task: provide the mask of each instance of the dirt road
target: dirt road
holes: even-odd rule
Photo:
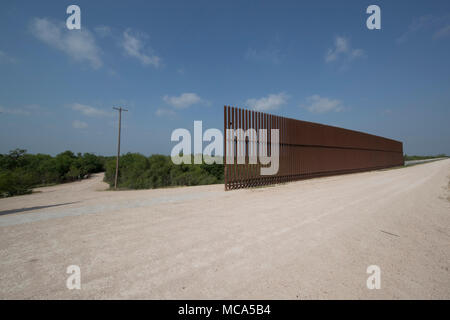
[[[68,299],[77,298],[139,298],[163,299],[170,298],[217,298],[262,299],[357,298],[372,299],[387,298],[450,299],[450,159],[410,167],[306,180],[272,187],[224,192],[222,185],[136,191],[106,191],[101,174],[85,181],[38,189],[39,193],[0,200],[0,298]],[[78,265],[81,269],[81,290],[67,290],[66,284],[68,265]],[[366,285],[368,265],[378,265],[381,270],[381,290],[369,290]]]

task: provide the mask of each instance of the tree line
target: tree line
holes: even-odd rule
[[[175,165],[169,156],[163,155],[152,155],[148,157],[138,153],[128,153],[121,156],[119,164],[118,187],[129,189],[142,189],[157,188],[175,186],[190,186],[223,183],[224,171],[224,166],[221,164],[213,164],[209,165],[204,163],[196,165],[186,164]],[[115,170],[115,159],[111,159],[106,162],[104,181],[108,183],[111,187],[114,186]]]
[[[418,155],[409,155],[405,154],[404,156],[404,160],[406,161],[417,160],[422,160],[438,158],[442,158],[449,157],[445,154],[441,154],[424,156]]]
[[[91,153],[75,154],[71,151],[66,151],[54,156],[43,154],[30,154],[22,149],[15,149],[6,154],[0,154],[0,197],[5,197],[31,193],[33,188],[84,179],[94,173],[105,172],[104,180],[113,188],[114,184],[116,157],[111,157],[99,156]],[[188,186],[223,183],[223,165],[219,164],[207,165],[208,164],[192,165],[183,164],[179,165],[173,164],[169,156],[161,155],[154,155],[147,157],[138,153],[128,153],[121,156],[119,164],[118,189],[144,189],[177,186]]]
[[[114,186],[116,160],[115,156],[98,156],[91,153],[75,154],[71,151],[66,151],[54,156],[43,154],[30,154],[22,149],[15,149],[6,154],[0,154],[0,197],[5,197],[30,193],[32,189],[37,187],[79,180],[89,177],[92,173],[105,172],[104,180],[112,187]],[[148,157],[138,153],[128,153],[121,156],[119,164],[118,189],[145,189],[178,186],[190,186],[223,183],[224,177],[224,168],[223,164],[174,165],[169,156],[156,154]],[[404,155],[405,160],[411,160],[446,157],[445,154],[433,156],[416,156]]]
[[[0,197],[4,197],[30,193],[32,188],[42,186],[78,180],[88,177],[90,174],[104,171],[105,163],[107,158],[102,156],[98,156],[91,153],[75,154],[70,151],[66,151],[59,154],[54,157],[44,154],[29,154],[23,149],[15,149],[6,154],[0,154]]]

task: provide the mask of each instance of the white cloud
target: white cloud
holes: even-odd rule
[[[246,100],[245,105],[246,105],[254,110],[258,111],[262,111],[275,110],[279,108],[286,103],[289,96],[286,94],[282,92],[283,93],[274,94],[270,94],[266,97],[264,97],[257,99],[254,98]]]
[[[355,58],[363,57],[365,53],[364,52],[362,49],[355,49],[353,50],[352,50],[350,54],[352,59]]]
[[[4,52],[0,50],[0,63],[15,63],[17,60],[14,58],[10,56]]]
[[[269,62],[274,64],[278,64],[281,63],[283,57],[279,49],[271,47],[272,48],[261,49],[263,50],[257,50],[249,47],[245,54],[245,59],[250,60],[258,62]]]
[[[162,99],[169,105],[178,109],[182,109],[190,107],[192,105],[201,103],[205,103],[206,102],[195,93],[184,93],[179,96],[171,96],[165,95]]]
[[[96,27],[95,26],[94,31],[99,35],[97,36],[103,37],[103,38],[111,35],[111,28],[107,26],[103,25],[101,25]]]
[[[333,111],[336,112],[342,111],[344,107],[343,106],[340,100],[334,99],[330,99],[316,94],[311,96],[307,98],[308,105],[304,107],[312,113],[324,113]]]
[[[342,37],[336,37],[335,42],[335,48],[329,49],[325,58],[326,62],[330,62],[338,59],[338,58],[340,54],[348,52],[348,43],[346,39]]]
[[[77,103],[75,103],[71,105],[72,110],[73,110],[81,112],[83,115],[90,116],[112,116],[113,113],[111,111],[107,111],[89,106]]]
[[[173,110],[165,108],[158,108],[155,113],[158,116],[174,116],[176,114]]]
[[[341,58],[349,60],[365,56],[364,50],[360,49],[353,49],[350,44],[350,42],[346,37],[337,36],[335,39],[334,47],[329,49],[325,56],[325,61],[328,63],[339,60]]]
[[[72,123],[72,127],[76,129],[83,129],[88,127],[88,124],[85,122],[77,120],[74,120]]]
[[[31,115],[31,111],[26,109],[30,109],[28,108],[6,108],[2,106],[0,106],[0,113],[2,113],[12,115],[28,116]]]
[[[160,57],[144,52],[147,51],[152,51],[150,50],[146,50],[144,41],[147,36],[143,34],[132,34],[131,30],[129,28],[123,32],[123,37],[121,45],[127,55],[136,58],[144,65],[153,65],[154,67],[158,67],[161,65],[161,61]]]
[[[408,27],[408,30],[404,33],[398,38],[396,39],[397,43],[402,43],[406,42],[409,38],[411,38],[413,34],[423,29],[427,28],[436,23],[436,18],[432,15],[425,15],[418,18],[415,18],[412,22]]]
[[[84,27],[80,30],[68,30],[63,23],[59,24],[54,23],[45,18],[36,18],[32,20],[31,26],[31,30],[35,37],[50,46],[63,52],[73,59],[73,60],[81,62],[86,61],[95,69],[100,68],[103,64],[100,56],[101,50],[97,45],[94,37],[88,29]]]
[[[438,39],[450,36],[450,25],[446,25],[448,26],[443,27],[434,33],[433,39]]]
[[[434,30],[433,37],[431,37],[435,40],[443,38],[450,36],[450,14],[439,16],[428,14],[413,19],[406,32],[396,39],[397,43],[400,44],[405,42],[409,40],[419,33],[428,30]]]

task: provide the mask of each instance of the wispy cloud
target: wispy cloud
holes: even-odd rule
[[[168,108],[158,108],[155,113],[156,115],[160,117],[165,116],[174,116],[176,114],[175,111],[172,110]]]
[[[0,50],[0,63],[13,63],[17,62],[16,58],[12,57],[4,52],[5,51]]]
[[[114,112],[110,111],[107,111],[90,106],[77,103],[75,103],[71,105],[72,110],[77,111],[86,116],[101,116],[99,117],[108,116],[112,116]]]
[[[419,33],[424,31],[428,31],[433,30],[433,34],[432,39],[436,40],[450,36],[450,15],[438,16],[427,14],[414,19],[408,27],[408,28],[401,36],[397,38],[396,43],[400,44],[404,43],[411,39]]]
[[[252,48],[248,48],[245,54],[245,57],[247,60],[259,62],[267,62],[275,64],[280,64],[282,60],[283,56],[280,50],[276,48],[272,47],[268,48],[267,48],[259,50]]]
[[[31,115],[31,111],[25,108],[8,108],[1,106],[0,107],[0,113],[2,113],[12,115],[27,116]]]
[[[76,129],[83,129],[88,127],[88,124],[85,122],[77,120],[74,120],[72,123],[72,127]]]
[[[334,47],[330,48],[327,52],[325,56],[325,61],[328,63],[340,60],[341,59],[345,59],[347,62],[352,60],[358,58],[365,56],[365,53],[363,49],[356,49],[351,47],[350,41],[346,38],[341,36],[336,36],[334,42]]]
[[[207,102],[200,97],[200,96],[195,93],[183,93],[179,96],[170,96],[166,95],[163,97],[163,101],[167,103],[169,105],[175,108],[180,109],[184,109],[196,104],[206,104]]]
[[[310,112],[319,114],[329,112],[338,112],[343,110],[344,108],[341,101],[336,99],[330,99],[316,94],[311,96],[306,99],[307,101],[307,105],[301,106],[305,108]]]
[[[450,36],[450,25],[447,25],[443,27],[436,31],[433,37],[433,39],[438,39]]]
[[[408,30],[405,32],[399,37],[396,40],[398,44],[406,42],[409,39],[417,32],[428,27],[429,27],[435,23],[436,23],[436,18],[432,15],[425,15],[414,19],[410,25],[408,26]]]
[[[0,113],[12,115],[23,116],[29,116],[33,114],[42,113],[47,113],[45,109],[41,108],[39,105],[35,104],[31,104],[20,107],[8,108],[7,108],[0,105]]]
[[[110,27],[109,26],[101,25],[94,28],[95,33],[98,35],[98,36],[103,38],[111,35],[112,33],[112,31]]]
[[[245,105],[257,111],[266,111],[279,109],[282,105],[286,104],[287,101],[289,97],[286,93],[282,92],[281,93],[275,94],[269,94],[268,96],[260,98],[255,98],[247,99],[245,103]]]
[[[44,43],[67,54],[73,60],[81,62],[87,61],[94,69],[100,68],[103,64],[101,57],[101,51],[97,44],[93,35],[88,29],[84,27],[80,30],[68,30],[63,23],[54,23],[46,18],[34,18],[31,23],[31,31],[35,37]]]
[[[155,55],[151,54],[152,49],[148,48],[146,50],[145,40],[149,37],[142,33],[136,33],[131,31],[131,29],[128,29],[123,32],[123,35],[121,45],[125,52],[127,56],[133,57],[139,60],[144,66],[151,65],[158,68],[161,64],[161,58]]]
[[[277,65],[281,63],[285,59],[286,55],[285,51],[286,47],[285,43],[283,43],[281,34],[273,34],[268,37],[266,43],[260,44],[262,43],[254,44],[249,46],[244,54],[244,58],[249,61],[258,63],[267,64],[272,64]]]

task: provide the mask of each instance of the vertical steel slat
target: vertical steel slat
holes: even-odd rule
[[[240,182],[241,184],[241,168],[239,163],[238,165],[239,156],[237,156],[241,154],[242,143],[241,142],[241,132],[239,129],[237,136],[237,148],[238,152],[236,156],[237,180],[236,178],[236,188],[240,188],[241,187]],[[238,114],[236,115],[238,116],[237,123],[237,128],[240,129],[241,129],[241,110],[239,107],[237,110]]]
[[[235,188],[239,188],[240,174],[239,170],[238,157],[240,145],[239,140],[240,139],[239,132],[241,131],[237,131],[236,135],[236,151],[235,163],[236,173]],[[238,130],[240,127],[240,109],[238,108],[236,108],[236,130]]]
[[[232,136],[233,142],[233,165],[232,163],[233,169],[233,175],[232,188],[233,190],[236,185],[237,169],[236,162],[237,142],[235,143],[236,136],[237,122],[237,111],[235,106],[233,109],[233,138]]]
[[[249,147],[248,138],[249,137],[245,136],[245,186],[248,187],[249,185],[249,173],[248,154],[248,149]],[[248,125],[249,121],[248,116],[248,110],[245,110],[245,128],[246,132],[248,129]]]
[[[227,189],[227,184],[228,186],[227,177],[227,167],[226,162],[227,144],[227,124],[228,120],[227,115],[227,106],[224,106],[224,149],[223,156],[224,174],[224,187],[226,191]]]
[[[226,173],[227,186],[227,190],[229,189],[230,175],[230,164],[228,163],[226,163],[226,157],[225,159],[226,166],[227,175]],[[227,106],[227,129],[229,129],[231,124],[230,117],[230,106]],[[230,151],[230,140],[228,135],[227,138],[227,143],[226,147],[227,147],[226,155],[228,155]]]
[[[260,142],[259,138],[260,120],[260,115],[258,111],[256,111],[256,128],[255,128],[257,132],[257,145],[258,159],[259,159]],[[260,182],[260,162],[258,161],[256,167],[256,175],[257,181],[256,179],[255,185],[258,186]]]

